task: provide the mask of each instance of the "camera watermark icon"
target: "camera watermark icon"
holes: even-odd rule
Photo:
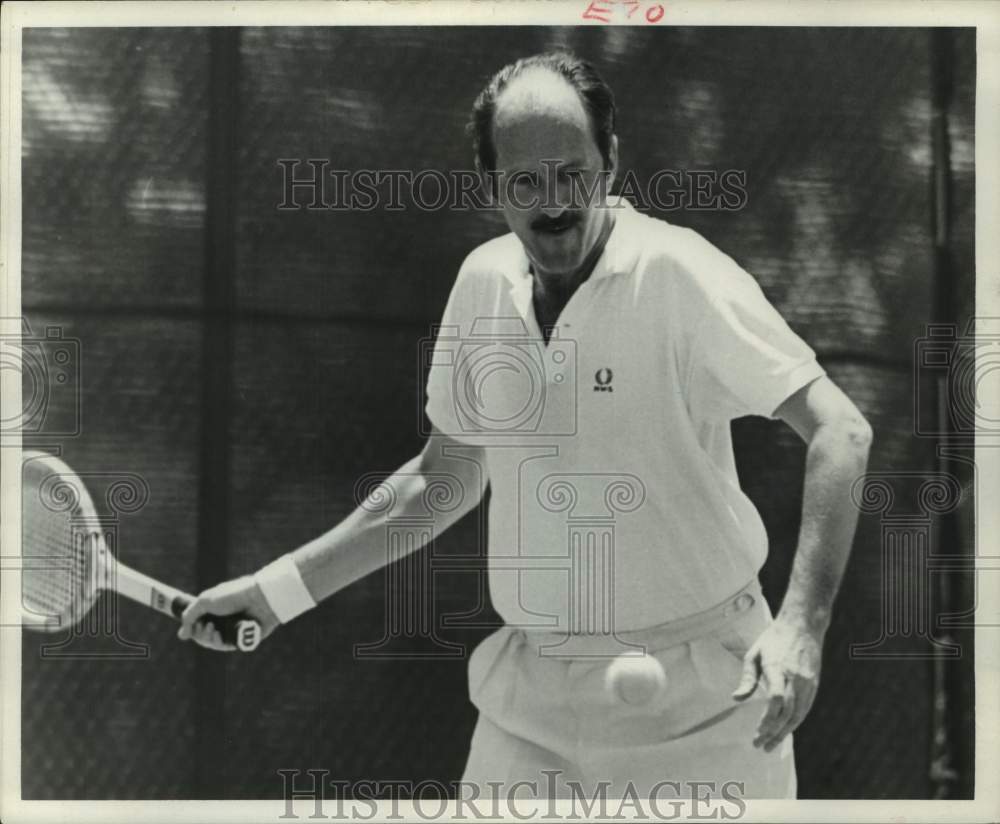
[[[536,436],[568,436],[577,433],[577,406],[576,341],[553,334],[547,346],[530,336],[525,321],[519,317],[479,317],[472,322],[468,336],[461,335],[459,327],[451,325],[438,326],[436,338],[421,340],[419,347],[421,368],[429,367],[428,391],[449,397],[448,414],[435,422],[444,434],[460,439],[476,436],[500,440]],[[431,434],[421,415],[421,434]]]
[[[962,334],[956,324],[932,324],[928,326],[926,335],[915,342],[914,359],[914,408],[915,434],[922,437],[997,438],[1000,434],[1000,408],[990,409],[982,400],[989,394],[986,382],[993,382],[993,397],[998,397],[997,385],[1000,380],[1000,317],[972,318]]]
[[[22,387],[21,409],[4,409],[0,422],[0,434],[5,437],[13,435],[50,437],[57,436],[65,437],[79,435],[81,422],[80,399],[80,340],[66,337],[59,326],[46,326],[43,333],[35,336],[26,319],[0,319],[0,368],[13,370],[20,374]]]
[[[61,327],[48,325],[41,334],[34,335],[26,318],[1,318],[0,323],[0,369],[12,370],[21,376],[21,409],[4,408],[0,418],[0,437],[72,437],[80,434],[80,340],[65,336]]]
[[[47,325],[41,334],[35,336],[25,318],[0,318],[0,369],[12,370],[20,375],[22,390],[22,401],[19,409],[10,409],[5,405],[0,416],[0,437],[66,437],[79,435],[81,428],[80,373],[80,340],[65,336],[60,326]]]

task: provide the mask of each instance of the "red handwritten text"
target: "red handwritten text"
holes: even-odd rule
[[[639,0],[588,0],[588,5],[582,15],[582,19],[596,21],[602,23],[610,23],[615,16],[628,20],[632,19],[636,12],[643,10],[644,16],[647,23],[657,23],[665,16],[664,6],[659,3],[644,3]]]

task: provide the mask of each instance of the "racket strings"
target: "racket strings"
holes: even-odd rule
[[[92,573],[90,560],[99,534],[79,523],[81,511],[78,506],[65,510],[57,510],[47,504],[42,487],[26,476],[23,488],[22,592],[24,608],[42,619],[52,620],[57,626],[76,622],[89,608],[93,590],[89,579]]]

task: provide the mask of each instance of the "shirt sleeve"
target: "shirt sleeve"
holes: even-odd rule
[[[692,304],[686,314],[694,323],[688,382],[688,397],[693,412],[698,416],[730,419],[750,415],[772,418],[778,407],[796,391],[826,373],[819,364],[811,347],[793,331],[766,297],[754,278],[726,255],[716,250],[702,261],[711,267],[711,271],[691,272],[694,283]]]

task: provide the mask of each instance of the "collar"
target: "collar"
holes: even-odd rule
[[[632,271],[637,261],[639,246],[636,242],[636,223],[641,217],[627,199],[622,196],[616,196],[607,200],[607,207],[615,209],[615,223],[588,281],[594,281],[619,274],[626,274]],[[522,316],[532,304],[532,277],[529,270],[530,261],[522,246],[518,243],[518,253],[503,271],[509,282],[512,298]]]
[[[590,277],[595,280],[619,274],[629,274],[634,268],[638,258],[639,245],[636,241],[636,223],[640,216],[629,201],[620,195],[609,199],[607,207],[615,210],[615,224],[609,236],[604,249]]]

